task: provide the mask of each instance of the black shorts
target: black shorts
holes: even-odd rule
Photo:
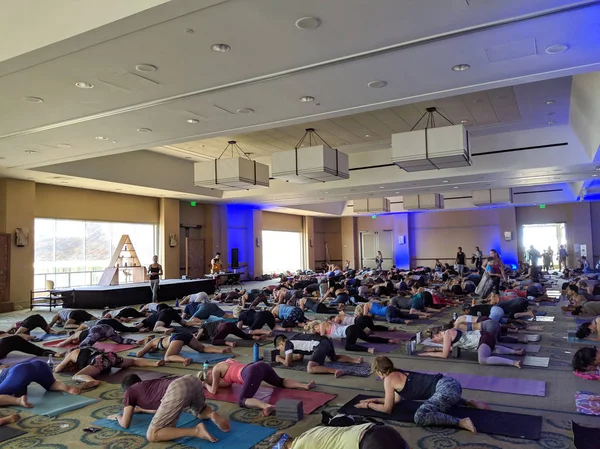
[[[189,344],[193,337],[193,335],[188,333],[176,333],[172,335],[171,335],[170,339],[171,343],[173,341],[182,341],[185,345]]]
[[[263,328],[265,323],[272,331],[276,325],[275,318],[271,312],[267,311],[259,311],[255,315],[254,321],[250,327],[250,330],[258,330]]]
[[[44,330],[45,330],[48,324],[44,318],[40,314],[35,314],[24,319],[21,323],[21,327],[27,328],[30,331],[39,327]]]
[[[73,310],[69,316],[69,319],[73,320],[77,323],[75,324],[80,324],[94,319],[94,316],[88,313],[87,311],[83,310]]]
[[[332,361],[335,361],[337,357],[336,356],[335,349],[333,343],[333,341],[328,338],[323,338],[320,343],[316,346],[312,355],[310,361],[314,362],[321,366],[325,364],[326,358],[328,358]]]

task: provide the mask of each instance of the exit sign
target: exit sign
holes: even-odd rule
[[[194,201],[192,201],[191,203],[190,201],[190,206],[193,207],[194,207],[198,204]]]
[[[545,204],[541,204],[539,205],[540,209],[545,209],[546,207],[546,205]]]
[[[370,218],[375,219],[378,217],[376,215],[371,215],[373,216]]]

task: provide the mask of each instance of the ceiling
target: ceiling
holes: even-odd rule
[[[433,191],[450,194],[481,188],[590,182],[594,173],[594,155],[579,141],[582,130],[572,122],[573,82],[600,69],[600,1],[553,0],[506,1],[470,0],[371,1],[345,0],[282,2],[275,0],[220,0],[134,2],[121,10],[116,2],[111,14],[99,15],[97,11],[73,7],[72,0],[58,0],[24,28],[32,37],[25,46],[0,46],[0,175],[78,187],[206,201],[245,202],[265,206],[309,208],[317,202],[331,203],[330,211],[346,210],[339,205],[358,197],[372,195],[400,198],[408,192]],[[193,163],[218,157],[229,140],[237,140],[241,148],[268,165],[270,153],[294,148],[307,127],[314,127],[329,144],[351,154],[351,180],[322,185],[288,186],[275,179],[266,191],[222,193],[194,187],[189,173]],[[482,153],[468,169],[411,175],[392,167],[364,171],[360,167],[388,161],[391,134],[410,130],[429,106],[434,106],[454,123],[464,122],[472,138],[472,153]],[[68,7],[77,26],[62,22],[61,32],[51,33],[45,28]],[[491,154],[499,150],[567,143],[538,152]],[[577,91],[582,108],[596,108],[597,91]],[[318,17],[320,24],[316,29],[299,29],[294,22],[306,16]],[[17,39],[25,33],[5,19],[6,36]],[[155,177],[131,176],[132,169],[147,174],[158,164]],[[211,51],[212,44],[229,44],[230,52]],[[371,81],[386,81],[383,88],[368,88]],[[469,64],[470,70],[452,71],[456,64]],[[566,45],[566,51],[552,54],[555,45]],[[313,96],[315,101],[300,102],[302,96]],[[20,17],[16,7],[11,18]],[[435,124],[446,123],[440,116]]]

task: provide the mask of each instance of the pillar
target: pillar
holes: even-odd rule
[[[500,248],[496,248],[500,253],[505,264],[513,264],[518,265],[518,235],[516,215],[516,207],[506,207],[497,209],[498,213],[499,229],[500,234],[499,238],[500,244]],[[505,232],[511,232],[511,239],[506,241]],[[484,247],[482,250],[486,256]]]
[[[179,241],[180,233],[180,222],[179,217],[180,209],[179,200],[166,198],[161,198],[159,207],[160,211],[159,234],[159,259],[162,266],[165,279],[172,279],[180,277],[180,246],[185,243]],[[171,246],[170,235],[174,235],[177,239],[176,246]]]
[[[355,217],[341,217],[341,229],[342,251],[342,263],[345,263],[346,259],[350,261],[350,267],[355,269],[359,268],[358,257],[358,244],[357,246],[358,236]]]
[[[252,212],[252,232],[250,233],[252,237],[253,259],[254,262],[253,267],[253,277],[251,276],[252,281],[256,277],[263,276],[263,263],[262,240],[263,219],[262,214],[262,210],[258,209],[254,209]]]
[[[315,253],[314,249],[315,239],[315,230],[314,217],[305,216],[303,218],[304,224],[303,228],[304,232],[304,242],[305,264],[304,269],[308,269],[315,270]]]

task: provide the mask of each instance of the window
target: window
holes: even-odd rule
[[[156,226],[151,224],[137,224],[49,219],[35,219],[35,230],[34,289],[45,289],[46,280],[53,280],[55,288],[96,285],[110,262],[111,257],[122,235],[129,235],[142,265],[146,266],[152,263],[152,258],[156,251]],[[119,283],[128,282],[128,277],[120,272]]]
[[[274,273],[281,273],[287,271],[295,272],[295,271],[303,268],[302,234],[297,232],[267,231],[262,231],[263,253],[263,271],[265,274]]]

